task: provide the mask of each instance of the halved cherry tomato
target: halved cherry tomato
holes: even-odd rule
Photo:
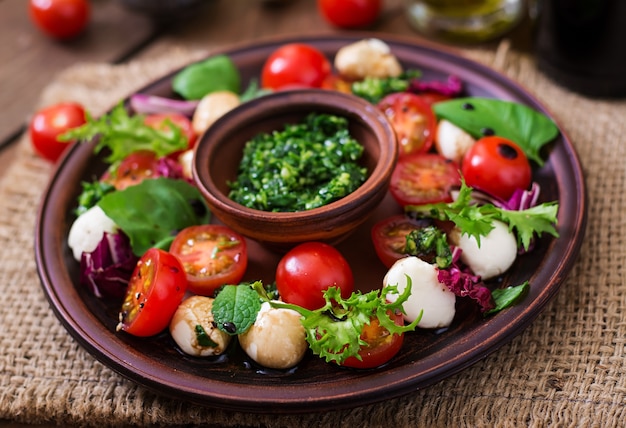
[[[404,337],[404,334],[391,334],[387,328],[381,326],[378,318],[372,317],[370,323],[365,326],[361,334],[361,339],[368,343],[361,347],[359,352],[360,360],[356,357],[348,357],[342,364],[343,366],[364,369],[378,367],[386,363],[398,353],[402,346]],[[397,312],[391,317],[398,326],[404,325],[403,313]]]
[[[149,151],[140,151],[131,154],[122,161],[113,175],[108,172],[105,173],[101,179],[115,186],[116,190],[122,190],[130,186],[138,184],[145,179],[154,177],[157,172],[158,161],[155,154]]]
[[[278,292],[283,300],[312,310],[322,307],[325,303],[323,292],[330,287],[340,288],[340,293],[343,298],[348,298],[354,290],[354,280],[352,271],[347,261],[339,251],[330,245],[319,242],[307,242],[293,248],[285,254],[279,262],[276,272],[276,284]]]
[[[460,175],[454,162],[434,153],[416,153],[399,158],[390,181],[390,192],[396,201],[403,206],[442,202],[450,202],[452,198],[450,192],[455,187],[460,186]]]
[[[314,47],[303,43],[291,43],[282,46],[275,50],[267,59],[263,66],[261,74],[261,83],[262,87],[276,90],[285,87],[305,87],[320,88],[331,72],[331,63],[321,51]]]
[[[70,145],[70,143],[56,140],[59,135],[71,129],[82,125],[86,122],[85,111],[82,105],[72,102],[65,102],[43,108],[34,114],[29,126],[29,136],[34,149],[41,156],[55,163],[61,155]]]
[[[378,106],[384,113],[390,121],[395,129],[399,144],[399,156],[401,157],[409,154],[429,151],[432,146],[436,128],[436,119],[431,107],[431,104],[423,99],[418,95],[406,92],[398,92],[386,96],[379,102]]]
[[[330,23],[337,27],[346,28],[364,28],[369,26],[375,22],[380,13],[382,4],[381,0],[318,0],[318,9],[323,17]]]
[[[168,121],[169,121],[174,125],[180,128],[181,132],[188,139],[188,145],[187,149],[192,149],[195,145],[197,138],[197,136],[193,129],[192,123],[190,119],[183,115],[178,113],[156,113],[145,116],[144,123],[160,131],[167,132],[171,132],[169,128]]]
[[[48,35],[58,39],[69,39],[76,36],[82,32],[88,23],[90,14],[90,5],[88,0],[30,0],[29,5],[30,14],[31,18],[40,29]]]
[[[208,296],[213,296],[214,292],[220,287],[227,284],[235,285],[239,283],[246,271],[248,259],[246,242],[244,237],[225,226],[212,224],[192,226],[184,229],[177,234],[170,247],[170,252],[180,259],[187,275],[189,290],[196,294]]]
[[[513,141],[497,136],[488,136],[480,139],[467,151],[462,161],[462,173],[468,186],[472,187],[504,200],[508,200],[516,189],[526,190],[531,182],[532,174],[529,162],[525,154]]]
[[[372,241],[377,255],[384,265],[389,269],[397,260],[407,256],[403,251],[406,243],[406,236],[412,231],[426,227],[433,222],[429,219],[413,219],[403,214],[389,217],[380,221],[373,226],[371,231]]]
[[[120,311],[120,322],[117,327],[117,331],[124,331],[132,335],[144,337],[156,335],[166,328],[183,298],[187,288],[187,279],[181,263],[175,256],[161,249],[150,248],[140,259],[130,279],[126,295]]]

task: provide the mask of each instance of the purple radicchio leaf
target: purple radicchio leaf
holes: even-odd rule
[[[479,304],[481,312],[485,312],[495,307],[491,292],[483,283],[480,276],[475,275],[466,268],[461,265],[459,261],[461,249],[456,246],[453,250],[453,260],[451,266],[445,269],[438,268],[438,281],[443,284],[458,297],[468,297],[474,300]]]
[[[417,79],[412,80],[407,91],[415,93],[425,93],[423,92],[437,93],[445,96],[454,97],[460,96],[463,92],[463,85],[461,80],[458,76],[450,75],[446,81],[424,81]]]
[[[199,101],[194,101],[180,100],[152,95],[138,93],[131,96],[129,101],[131,109],[137,114],[142,114],[177,113],[188,117],[192,117]]]
[[[81,257],[80,276],[80,283],[86,286],[98,298],[112,297],[119,298],[125,295],[129,280],[139,258],[133,254],[129,238],[121,232],[113,234],[105,233],[95,250],[89,253],[84,252]]]
[[[175,160],[168,157],[162,157],[157,160],[155,172],[153,178],[163,177],[173,179],[181,179],[186,181],[191,184],[193,184],[193,180],[189,178],[184,175],[182,165]]]

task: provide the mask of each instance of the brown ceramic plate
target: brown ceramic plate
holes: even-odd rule
[[[41,204],[36,231],[36,261],[44,290],[55,313],[72,336],[97,359],[122,375],[157,392],[204,405],[243,411],[285,413],[339,409],[367,404],[398,396],[432,384],[460,371],[491,353],[523,331],[537,316],[556,293],[572,267],[583,239],[586,220],[586,200],[583,176],[579,162],[570,141],[562,134],[547,150],[547,164],[534,172],[534,177],[543,188],[542,201],[558,200],[560,204],[558,229],[561,237],[540,239],[536,251],[520,258],[503,280],[513,285],[530,280],[531,290],[521,303],[487,319],[482,318],[473,304],[459,301],[457,315],[451,327],[439,332],[415,332],[407,335],[403,349],[389,364],[376,370],[358,371],[339,368],[311,355],[290,372],[263,370],[248,361],[237,347],[219,361],[187,357],[178,352],[167,334],[144,340],[115,332],[118,306],[98,299],[78,285],[78,264],[73,259],[66,243],[80,182],[104,171],[105,166],[92,152],[93,146],[88,144],[73,147],[59,164]],[[544,107],[521,86],[488,68],[448,52],[415,44],[405,39],[385,39],[406,67],[422,69],[425,77],[445,78],[450,74],[458,75],[465,83],[470,94],[521,102],[548,114]],[[389,198],[383,201],[371,220],[340,246],[355,271],[356,285],[364,290],[380,287],[385,270],[375,254],[370,241],[370,228],[376,220],[399,211]],[[257,76],[266,57],[279,45],[295,40],[280,39],[236,48],[226,51],[240,68],[244,81]],[[250,241],[251,260],[247,278],[271,282],[278,257]],[[362,38],[354,35],[297,39],[316,46],[332,57],[339,47]],[[171,95],[169,75],[145,88],[142,92],[163,95]]]

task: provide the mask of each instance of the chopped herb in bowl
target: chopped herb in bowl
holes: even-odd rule
[[[229,198],[240,204],[253,209],[275,212],[291,212],[307,210],[323,206],[346,196],[357,189],[367,179],[367,169],[358,164],[365,148],[349,134],[348,119],[336,115],[311,113],[301,123],[285,125],[284,129],[257,135],[246,144],[236,180],[230,183]]]

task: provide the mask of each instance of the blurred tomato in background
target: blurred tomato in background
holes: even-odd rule
[[[29,10],[31,18],[38,28],[46,34],[54,38],[63,40],[73,38],[79,35],[85,28],[89,22],[90,14],[90,3],[86,0],[29,0]]]
[[[377,20],[382,8],[382,0],[318,0],[318,8],[322,16],[330,23],[335,26],[342,28],[364,28],[370,26]]]

